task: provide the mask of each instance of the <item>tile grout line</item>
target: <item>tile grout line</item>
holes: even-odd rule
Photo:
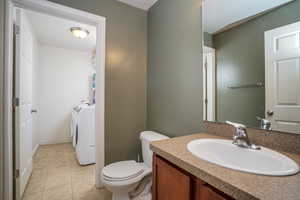
[[[70,162],[69,164],[70,166],[69,166],[71,170],[70,179],[71,179],[71,191],[72,195],[71,193],[72,196],[72,200],[76,200],[74,198],[74,194],[73,181],[73,174],[71,173],[73,173],[72,169],[73,170],[71,166],[71,164]]]
[[[53,186],[52,179],[57,179],[59,183],[60,176],[63,175],[62,180],[66,180],[66,173],[68,173],[68,178],[70,182],[69,186],[71,194],[64,200],[73,200],[78,199],[90,200],[94,199],[95,195],[100,197],[100,200],[105,200],[101,197],[103,191],[98,191],[94,194],[94,181],[93,184],[93,188],[88,184],[91,184],[90,177],[94,172],[94,166],[84,167],[80,166],[77,162],[75,153],[74,148],[68,145],[64,146],[56,145],[51,146],[41,146],[37,151],[37,153],[33,160],[34,160],[33,174],[35,172],[34,179],[28,181],[28,185],[32,184],[29,191],[28,189],[29,195],[23,200],[56,200],[60,199],[60,196],[56,196],[56,191],[54,190],[55,198],[50,192],[48,195],[47,191],[48,185],[50,190]],[[81,187],[86,188],[91,188],[86,191]],[[67,195],[65,190],[61,195]],[[102,196],[106,199],[112,198],[108,196],[106,197]],[[49,179],[51,173],[51,181]],[[76,188],[79,189],[77,193]]]

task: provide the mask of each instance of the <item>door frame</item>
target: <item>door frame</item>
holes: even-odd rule
[[[4,156],[4,196],[3,200],[12,200],[13,198],[13,151],[13,142],[12,138],[13,134],[13,106],[13,56],[13,34],[14,14],[15,8],[21,8],[47,14],[96,26],[97,31],[96,52],[96,74],[97,72],[96,85],[97,89],[96,94],[96,108],[95,121],[97,121],[95,129],[96,165],[96,171],[95,176],[97,188],[103,187],[100,177],[102,168],[104,167],[105,161],[105,114],[105,48],[106,42],[105,38],[106,28],[106,18],[87,12],[65,6],[44,0],[5,0],[6,5],[5,16],[5,44],[4,51],[5,49],[4,58]]]
[[[205,95],[203,92],[203,97],[205,98],[203,102],[203,111],[204,109],[203,115],[203,119],[205,120],[212,121],[210,120],[215,121],[216,119],[216,89],[217,91],[216,84],[216,69],[216,50],[212,47],[211,47],[204,45],[203,47],[203,61],[205,61],[204,59],[206,59],[204,56],[204,54],[211,54],[212,56],[211,60],[212,68],[212,73],[210,74],[207,73],[207,69],[204,69],[205,75],[203,72],[203,76],[207,76],[202,79],[207,82],[204,83],[205,89],[204,88]],[[212,119],[208,119],[204,116],[207,115],[205,116],[209,115],[207,113],[208,109],[205,99],[207,99],[208,95],[207,88],[208,90],[208,76],[212,77],[210,78],[212,79],[210,84],[211,84],[212,89],[210,98],[212,102],[211,101],[212,111]],[[203,62],[203,67],[205,68],[205,62]]]

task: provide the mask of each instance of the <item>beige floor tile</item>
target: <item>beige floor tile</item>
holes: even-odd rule
[[[38,193],[42,193],[44,191],[45,183],[43,182],[35,182],[29,181],[29,182],[26,187],[24,194],[25,195],[30,195]]]
[[[45,183],[47,178],[47,170],[43,169],[39,169],[41,170],[33,170],[32,174],[29,181],[34,183],[36,182],[40,182],[41,184],[41,182]]]
[[[70,167],[72,170],[72,172],[74,168],[75,169],[79,167],[79,164],[77,160],[75,159],[70,159]]]
[[[43,159],[47,159],[48,157],[48,152],[45,151],[41,152],[38,151],[33,158],[35,162],[36,161]]]
[[[76,196],[87,193],[87,192],[91,192],[96,189],[95,186],[95,184],[90,184],[80,182],[82,183],[80,183],[78,182],[74,184],[72,182],[72,191],[75,196]]]
[[[108,191],[105,189],[97,190],[99,189],[94,189],[90,191],[89,191],[79,194],[75,194],[74,193],[73,200],[111,200],[112,198],[112,194]]]
[[[40,146],[33,159],[34,167],[32,175],[25,191],[23,200],[95,200],[111,200],[111,193],[104,189],[98,191],[95,187],[95,169],[94,165],[84,166],[79,166],[76,156],[75,151],[71,144],[59,144],[57,145],[50,145]]]
[[[83,177],[75,176],[77,177],[72,177],[72,185],[76,186],[78,185],[82,185],[84,184],[89,185],[93,184],[91,185],[95,185],[95,178],[93,177]]]
[[[71,172],[72,173],[70,168],[68,167],[58,167],[56,168],[48,168],[47,170],[48,174],[47,175],[51,177],[54,176],[60,176],[64,175],[67,176],[71,176]]]
[[[48,166],[48,160],[44,159],[38,161],[34,161],[33,166],[34,171],[36,169],[37,170],[46,169]]]
[[[49,190],[55,188],[61,187],[66,185],[70,185],[71,187],[71,177],[69,176],[62,175],[58,176],[54,176],[50,177],[50,176],[48,177],[46,182],[45,185],[45,190]]]
[[[95,166],[93,165],[84,166],[76,165],[78,166],[74,166],[72,169],[72,173],[87,173],[91,174],[95,173]]]
[[[72,192],[71,185],[58,185],[49,190],[45,190],[43,196],[43,200],[72,200]]]
[[[77,184],[95,184],[95,172],[93,168],[85,169],[81,169],[83,168],[72,171],[71,180],[72,178],[72,184],[76,185]]]
[[[105,189],[100,189],[102,190],[96,189],[96,192],[100,194],[97,195],[101,198],[98,199],[105,200],[112,200],[112,193],[109,191]]]
[[[37,193],[31,194],[30,195],[26,194],[28,195],[25,194],[22,200],[42,200],[43,198],[43,193],[41,192]]]
[[[47,167],[50,168],[55,168],[66,167],[70,167],[70,161],[68,160],[57,160],[49,162]]]

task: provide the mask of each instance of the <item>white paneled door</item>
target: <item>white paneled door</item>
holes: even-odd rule
[[[265,67],[266,89],[266,118],[272,122],[272,129],[296,133],[300,134],[300,22],[292,24],[265,32]]]
[[[32,107],[32,83],[33,49],[33,40],[30,29],[29,24],[22,10],[18,9],[16,12],[15,29],[15,76],[15,83],[14,94],[16,102],[15,109],[15,168],[16,172],[15,176],[16,196],[17,199],[21,199],[25,189],[27,183],[32,171],[32,115],[31,111]]]

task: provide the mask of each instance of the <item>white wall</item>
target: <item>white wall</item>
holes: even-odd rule
[[[89,52],[85,52],[68,49],[59,48],[46,45],[39,45],[39,63],[37,87],[38,117],[37,128],[36,130],[39,136],[40,144],[52,144],[72,141],[71,140],[70,135],[70,121],[72,108],[79,104],[83,100],[89,99],[89,91],[90,77],[95,71],[91,63]]]

